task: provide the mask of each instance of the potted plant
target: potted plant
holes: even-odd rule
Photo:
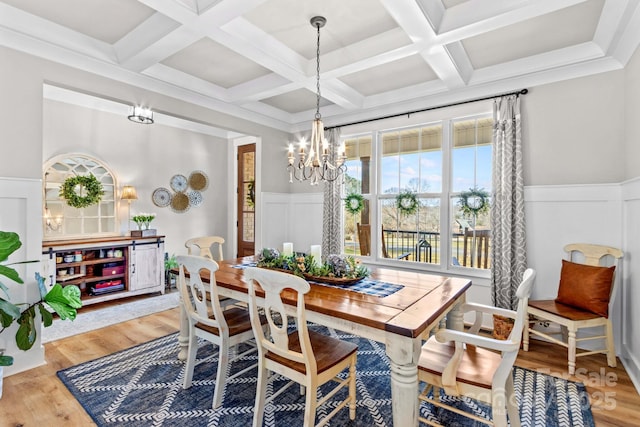
[[[169,257],[168,253],[165,253],[164,265],[165,269],[165,283],[167,288],[170,288],[176,284],[176,279],[175,275],[170,272],[171,269],[174,269],[179,267],[176,256],[177,255],[173,254]]]
[[[53,323],[53,316],[48,307],[57,313],[62,320],[68,319],[75,320],[77,309],[82,306],[79,287],[72,285],[63,287],[56,283],[48,292],[45,286],[45,279],[36,273],[36,277],[40,292],[40,299],[33,303],[15,303],[10,302],[7,285],[0,280],[0,335],[16,320],[19,326],[15,336],[15,341],[18,348],[25,351],[31,349],[35,342],[38,330],[36,322],[38,312],[40,315],[40,320],[46,328]],[[20,284],[24,284],[17,271],[10,265],[30,263],[39,261],[26,261],[7,263],[8,257],[22,246],[19,236],[13,232],[0,231],[0,278],[5,278]],[[5,354],[5,349],[0,349],[0,380],[2,376],[3,366],[11,366],[13,362],[13,357]]]

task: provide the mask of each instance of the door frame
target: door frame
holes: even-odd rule
[[[260,137],[252,136],[245,136],[231,139],[233,149],[229,150],[228,162],[231,166],[228,171],[228,197],[227,204],[230,208],[228,217],[227,248],[228,246],[234,259],[238,249],[237,238],[237,223],[238,219],[237,210],[238,196],[237,192],[238,184],[237,180],[238,174],[238,147],[242,145],[255,144],[255,213],[255,247],[256,251],[262,248],[261,227],[262,219],[261,198],[261,187],[262,181],[261,166],[262,164],[261,157],[262,146]]]

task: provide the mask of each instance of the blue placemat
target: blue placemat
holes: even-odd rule
[[[369,279],[363,279],[363,280],[353,285],[343,286],[313,281],[308,281],[311,283],[323,286],[342,289],[379,297],[385,297],[393,294],[403,288],[403,285],[395,284]],[[233,268],[242,269],[249,267],[255,267],[258,263],[252,262],[238,264],[232,265]]]

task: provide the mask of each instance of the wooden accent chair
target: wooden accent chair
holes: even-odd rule
[[[577,357],[601,353],[606,353],[608,366],[616,367],[616,359],[612,323],[608,316],[611,296],[615,291],[615,267],[623,256],[623,252],[616,248],[606,246],[589,244],[569,244],[564,247],[569,262],[581,255],[584,260],[583,264],[563,263],[557,300],[535,300],[529,301],[528,313],[539,321],[556,323],[561,326],[562,340],[534,328],[534,323],[524,330],[523,349],[529,351],[529,334],[533,334],[547,339],[568,349],[568,369],[570,376],[575,374]],[[604,339],[606,347],[595,350],[578,352],[576,348],[578,342],[597,339]],[[577,338],[578,330],[583,328],[600,327],[604,328],[603,335]],[[603,265],[613,265],[614,267],[605,268]]]
[[[370,251],[371,243],[370,245],[371,235],[371,229],[370,224],[363,224],[357,223],[357,229],[359,242],[360,252],[361,256],[368,256],[371,254]]]
[[[249,267],[244,270],[244,278],[249,286],[249,307],[259,355],[257,388],[253,422],[253,427],[261,427],[265,405],[268,376],[268,371],[276,372],[292,380],[285,388],[294,383],[304,386],[306,394],[304,419],[303,426],[308,427],[314,425],[316,410],[343,387],[348,387],[348,396],[316,425],[322,426],[341,409],[348,405],[350,419],[355,420],[356,402],[356,365],[357,345],[307,330],[304,296],[310,289],[309,283],[298,276],[261,268]],[[288,332],[289,316],[281,298],[282,291],[289,293],[293,291],[297,301],[295,316],[297,331]],[[258,285],[264,292],[264,311],[268,321],[267,334],[260,327],[257,296]],[[330,381],[335,381],[338,385],[321,399],[317,401],[317,387]],[[337,375],[348,368],[348,374],[343,380]]]
[[[419,399],[478,421],[498,427],[507,427],[507,415],[512,427],[520,427],[520,421],[514,393],[512,368],[517,356],[526,320],[527,305],[535,274],[535,270],[527,269],[517,290],[518,304],[517,311],[508,310],[479,304],[467,303],[462,306],[463,312],[475,311],[476,315],[474,323],[467,332],[445,329],[441,329],[423,345],[419,363],[419,379],[427,384],[420,394]],[[484,419],[449,406],[439,399],[441,387],[448,395],[459,396],[463,395],[492,405],[493,423]],[[506,341],[477,335],[482,323],[483,313],[499,315],[515,319],[514,326]],[[429,425],[440,425],[421,417],[419,420]],[[434,393],[428,397],[429,392]]]
[[[488,267],[488,262],[490,230],[474,230],[470,228],[464,228],[463,255],[463,266],[467,266],[487,269]]]
[[[185,242],[185,246],[188,250],[188,255],[197,255],[206,257],[216,261],[223,261],[223,245],[225,242],[224,238],[217,236],[203,236],[201,237],[191,238]],[[217,257],[213,256],[211,249],[215,245],[217,245]]]
[[[360,252],[362,256],[367,256],[371,255],[371,242],[370,244],[371,236],[371,228],[370,224],[363,224],[357,223],[357,228],[360,248]],[[387,251],[385,238],[384,237],[384,228],[382,225],[381,230],[381,239],[382,253],[383,257],[390,258],[390,257]],[[411,251],[400,255],[395,258],[398,259],[408,259],[409,255],[411,255]]]
[[[179,287],[189,326],[189,339],[183,388],[187,389],[191,387],[198,346],[197,337],[203,338],[219,347],[219,358],[217,370],[216,383],[212,404],[214,409],[220,406],[223,398],[229,359],[229,351],[230,347],[254,338],[249,312],[245,309],[235,307],[222,310],[220,303],[214,272],[218,270],[218,264],[214,261],[207,258],[196,256],[177,256],[179,267]],[[232,360],[238,359],[256,350],[255,346],[249,350],[235,356]],[[206,274],[209,278],[209,284],[204,283],[200,274]],[[186,277],[185,270],[190,273],[190,278]],[[229,378],[235,377],[243,371]]]

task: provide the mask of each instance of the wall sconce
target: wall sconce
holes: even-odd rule
[[[134,106],[131,110],[131,114],[128,117],[129,120],[137,123],[144,124],[154,124],[153,113],[151,109],[138,106]]]
[[[51,212],[47,205],[45,203],[45,210],[44,215],[45,219],[45,223],[47,227],[50,231],[57,231],[61,228],[63,220],[63,219],[62,215],[57,215],[54,220],[54,218],[52,218]]]
[[[126,200],[128,203],[128,230],[130,233],[130,226],[131,218],[130,214],[132,201],[138,199],[137,193],[135,187],[127,185],[129,186],[124,186],[122,192],[121,196],[121,200]]]

